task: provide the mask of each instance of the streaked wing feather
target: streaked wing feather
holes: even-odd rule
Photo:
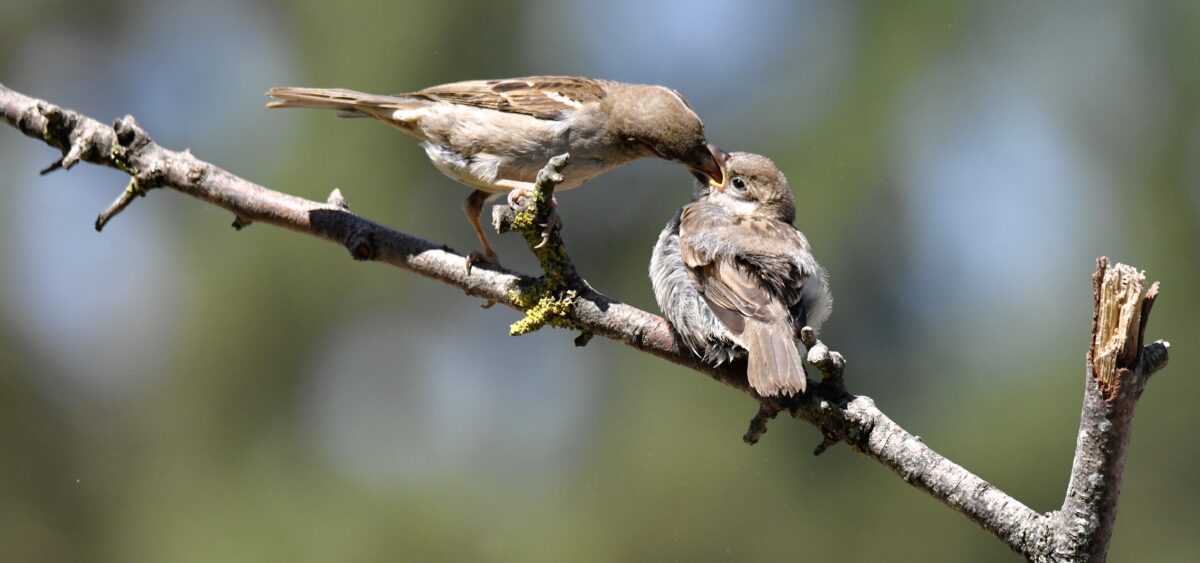
[[[769,322],[766,305],[770,303],[772,296],[768,290],[729,256],[713,256],[690,242],[693,238],[693,234],[703,231],[706,227],[702,212],[696,206],[686,206],[681,213],[680,237],[679,242],[681,257],[694,276],[699,290],[716,315],[728,329],[737,334],[742,333],[747,318]]]
[[[719,320],[734,334],[741,334],[745,329],[747,319],[770,323],[775,316],[770,313],[771,294],[740,267],[727,259],[718,259],[717,262],[692,270],[698,285],[698,289]]]
[[[562,120],[583,104],[604,98],[606,90],[602,81],[581,77],[551,77],[531,77],[497,80],[468,81],[435,86],[406,95],[415,96],[512,113],[523,114],[546,120]]]

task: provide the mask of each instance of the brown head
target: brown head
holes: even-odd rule
[[[627,90],[614,99],[610,126],[633,151],[641,156],[653,156],[684,164],[698,177],[702,176],[712,185],[723,185],[726,180],[723,151],[707,142],[702,121],[678,92],[662,86],[650,85],[626,85]]]
[[[794,197],[787,179],[771,160],[763,156],[750,153],[736,152],[729,155],[726,160],[728,179],[724,186],[712,186],[702,183],[697,186],[697,192],[710,201],[727,206],[740,214],[750,214],[790,223],[794,223],[795,215]]]

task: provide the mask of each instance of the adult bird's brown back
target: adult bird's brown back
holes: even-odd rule
[[[663,86],[630,84],[582,77],[540,76],[509,79],[468,81],[441,85],[394,96],[368,94],[344,89],[302,88],[272,88],[266,95],[278,99],[266,107],[300,107],[338,110],[340,116],[376,118],[420,140],[431,162],[446,175],[475,189],[463,207],[490,261],[496,259],[477,218],[486,199],[493,194],[509,192],[511,196],[531,190],[537,173],[550,158],[568,151],[573,159],[556,190],[571,189],[606,171],[642,157],[656,157],[679,162],[717,186],[725,182],[723,153],[707,143],[702,122],[679,93]]]

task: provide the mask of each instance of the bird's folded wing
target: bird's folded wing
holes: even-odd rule
[[[697,284],[697,288],[719,320],[734,334],[740,334],[744,331],[746,319],[753,319],[765,322],[772,321],[770,307],[773,297],[767,289],[743,268],[727,257],[708,257],[681,239],[680,248],[685,265],[690,269]]]
[[[766,303],[768,299],[783,297],[789,304],[797,298],[809,274],[795,256],[808,253],[808,243],[801,233],[789,224],[753,218],[742,218],[732,223],[706,220],[705,215],[689,205],[681,214],[680,251],[685,264],[695,272],[707,268],[715,272],[707,275],[730,286],[745,286],[738,294],[753,298],[759,303]],[[712,268],[723,261],[729,263],[720,268]]]
[[[772,322],[771,306],[773,297],[760,281],[730,259],[720,259],[710,267],[704,269],[701,278],[701,292],[712,304],[732,312],[736,311],[740,316],[765,322]]]
[[[497,80],[468,81],[435,86],[401,96],[414,96],[513,113],[526,114],[540,119],[553,120],[563,119],[585,104],[605,98],[606,90],[602,81],[581,77],[542,76]]]

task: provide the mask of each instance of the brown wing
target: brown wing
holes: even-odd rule
[[[766,305],[773,300],[781,300],[790,305],[802,288],[806,272],[797,272],[791,257],[798,245],[807,249],[807,243],[792,226],[774,221],[740,217],[731,223],[722,218],[716,219],[704,205],[691,204],[683,209],[680,221],[680,252],[686,266],[691,269],[703,293],[713,304],[746,317],[767,321]],[[707,255],[705,249],[691,243],[700,237],[717,238],[726,250],[719,256]]]
[[[764,287],[741,267],[726,258],[718,261],[697,271],[702,294],[721,318],[725,314],[737,314],[740,318],[737,324],[741,324],[741,319],[750,319],[768,322],[773,320],[770,310],[773,297]],[[731,323],[725,322],[727,326]]]
[[[734,224],[721,230],[720,237],[736,254],[738,263],[752,271],[757,279],[777,298],[789,307],[799,301],[805,285],[814,273],[815,264],[809,264],[800,256],[811,256],[809,244],[802,234],[791,225],[780,221],[754,217],[745,217],[734,220]]]
[[[539,76],[497,80],[468,81],[435,86],[405,95],[420,97],[506,112],[523,114],[546,120],[561,120],[584,104],[603,99],[607,92],[604,81],[581,77],[551,76]]]
[[[772,219],[757,217],[739,217],[721,235],[737,250],[738,254],[747,255],[761,254],[787,256],[800,252],[811,253],[809,244],[802,234],[790,224]]]
[[[746,318],[767,322],[773,321],[769,312],[773,297],[768,289],[745,269],[728,256],[711,256],[692,243],[695,236],[702,236],[705,231],[713,231],[712,225],[706,225],[705,216],[698,206],[686,206],[681,216],[680,252],[685,265],[690,269],[701,293],[724,325],[735,334],[741,334],[744,329]],[[717,233],[709,232],[714,236],[722,236]]]

